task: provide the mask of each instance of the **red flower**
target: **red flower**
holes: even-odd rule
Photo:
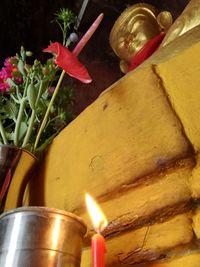
[[[84,83],[90,83],[92,80],[88,73],[86,69],[78,60],[75,55],[71,52],[65,47],[59,43],[57,42],[50,44],[45,50],[44,48],[43,52],[55,53],[56,54],[55,63],[60,67],[67,73],[71,76],[74,77]]]

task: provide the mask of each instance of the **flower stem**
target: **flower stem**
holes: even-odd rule
[[[4,144],[7,144],[8,143],[7,140],[4,129],[4,127],[3,127],[1,119],[0,120],[0,131],[3,141]]]
[[[34,124],[35,118],[35,114],[36,114],[35,110],[32,110],[32,112],[29,124],[28,129],[25,136],[22,146],[23,147],[24,147],[28,144],[30,136],[31,136],[32,130]]]
[[[18,92],[17,93],[19,100],[20,107],[19,110],[16,123],[14,133],[14,145],[17,146],[19,145],[19,135],[21,124],[23,118],[24,108],[25,110],[26,97],[28,85],[29,79],[27,78],[25,82],[25,86],[23,94],[23,96],[21,99]],[[18,91],[18,88],[17,89]]]
[[[35,102],[35,109],[32,109],[31,117],[29,123],[28,129],[25,136],[22,146],[23,147],[25,147],[28,143],[31,136],[31,135],[33,128],[36,115],[36,108],[38,104],[39,100],[41,96],[42,90],[44,89],[45,83],[44,81],[41,81],[38,94]]]
[[[20,107],[18,115],[15,129],[14,136],[14,145],[17,146],[18,146],[19,140],[19,133],[22,119],[24,110],[25,104],[26,99],[24,98],[22,98],[20,102],[21,102],[20,105]]]
[[[65,74],[65,73],[64,69],[61,74],[55,89],[51,99],[49,103],[48,107],[45,114],[41,125],[37,134],[36,139],[33,150],[34,155],[35,154],[41,134],[46,124],[48,117],[50,111],[53,104],[55,98],[58,92],[63,79]]]

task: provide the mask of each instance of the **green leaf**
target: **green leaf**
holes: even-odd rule
[[[7,118],[12,119],[15,121],[16,121],[17,116],[18,112],[18,108],[16,104],[10,100],[7,100],[6,103],[6,105],[4,105],[4,111]]]
[[[37,105],[37,109],[36,112],[37,114],[41,114],[43,117],[45,113],[48,105],[49,103],[49,101],[45,100],[42,98],[40,98],[40,100]]]
[[[28,127],[27,128],[27,124],[25,122],[21,122],[21,123],[19,131],[19,140],[23,140],[23,136],[24,137]]]
[[[23,75],[25,75],[24,66],[24,62],[20,59],[19,58],[18,65],[17,64],[19,72]]]
[[[27,95],[30,107],[34,110],[35,108],[35,104],[37,96],[37,88],[32,84],[30,84],[27,89]]]
[[[37,148],[35,152],[36,152],[36,156],[39,158],[42,154],[42,153],[52,141],[57,134],[58,133],[55,133],[47,139]]]
[[[9,141],[13,141],[14,139],[14,132],[6,132],[6,137]]]
[[[6,84],[7,82],[10,86],[11,87],[16,87],[16,85],[12,79],[10,78],[9,77],[6,81]]]

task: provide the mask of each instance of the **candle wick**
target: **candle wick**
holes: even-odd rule
[[[101,233],[105,227],[105,223],[103,219],[101,222],[100,220],[98,227],[95,228],[97,229],[95,229],[98,234],[102,234]]]
[[[101,234],[100,230],[98,229],[96,230],[97,234]]]

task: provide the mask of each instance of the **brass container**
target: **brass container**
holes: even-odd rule
[[[41,207],[22,207],[5,213],[0,216],[0,267],[46,267],[44,266],[52,267],[80,267],[81,255],[83,243],[83,238],[86,233],[86,226],[82,220],[82,219],[70,213],[51,208]]]
[[[25,188],[27,183],[31,176],[34,169],[37,164],[38,160],[34,155],[27,151],[17,147],[8,145],[1,145],[0,148],[0,199],[1,207],[0,205],[1,212],[16,208],[22,206],[22,202]]]

